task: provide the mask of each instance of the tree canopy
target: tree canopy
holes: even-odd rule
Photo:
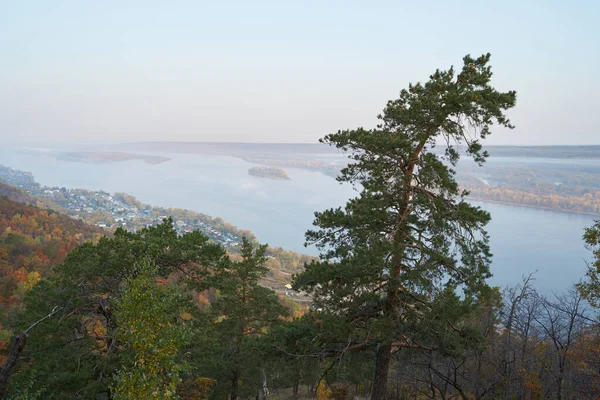
[[[45,397],[65,399],[82,397],[93,398],[100,393],[109,393],[113,378],[122,365],[127,365],[134,345],[126,346],[127,338],[117,316],[119,312],[124,316],[122,323],[127,324],[128,295],[131,291],[149,279],[161,281],[173,276],[178,276],[191,287],[200,283],[214,266],[228,261],[225,251],[198,231],[178,237],[171,220],[166,220],[163,224],[133,233],[118,229],[112,238],[104,237],[96,243],[84,243],[69,253],[62,264],[58,265],[47,279],[42,281],[27,294],[24,301],[27,312],[19,316],[14,325],[26,327],[46,314],[55,306],[61,307],[61,314],[32,330],[25,354],[34,364],[36,388],[45,390]],[[144,263],[152,264],[154,273],[150,277]],[[27,376],[28,365],[23,365],[20,376]]]

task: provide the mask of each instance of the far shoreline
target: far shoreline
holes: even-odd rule
[[[568,214],[574,214],[590,216],[600,218],[600,214],[596,213],[580,211],[561,209],[554,208],[543,206],[536,206],[518,203],[493,200],[476,197],[468,196],[464,199],[485,203],[491,203],[495,204],[512,206],[545,211],[549,211]]]

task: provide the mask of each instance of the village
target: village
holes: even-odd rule
[[[216,221],[205,215],[184,210],[167,210],[163,208],[142,204],[132,196],[122,193],[111,194],[104,191],[92,191],[81,189],[69,189],[62,187],[55,187],[43,186],[36,182],[31,173],[13,169],[0,165],[0,181],[22,189],[29,195],[40,200],[49,208],[66,214],[75,219],[79,219],[102,228],[113,230],[120,227],[130,232],[134,232],[142,228],[159,224],[168,217],[172,217],[176,231],[181,234],[199,230],[215,242],[229,248],[238,246],[241,240],[239,236],[230,229],[216,226]]]

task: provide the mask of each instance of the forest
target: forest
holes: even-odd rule
[[[535,274],[526,275],[511,288],[489,287],[491,255],[486,227],[493,215],[468,202],[469,193],[456,181],[457,165],[463,158],[483,167],[488,156],[481,141],[491,134],[492,126],[513,129],[506,112],[516,106],[516,91],[497,91],[491,84],[490,54],[464,57],[461,69],[436,70],[426,82],[411,84],[385,105],[376,128],[343,130],[325,136],[321,141],[348,154],[350,161],[336,179],[362,189],[343,206],[315,212],[314,229],[306,232],[306,242],[319,248],[320,257],[308,257],[263,245],[247,234],[236,251],[227,249],[198,230],[178,234],[172,217],[132,232],[119,228],[109,234],[68,217],[36,207],[36,201],[17,189],[3,187],[0,199],[0,246],[3,365],[0,371],[0,397],[11,399],[372,399],[591,399],[600,397],[600,325],[597,318],[600,301],[600,221],[582,232],[582,241],[591,250],[587,276],[565,293],[542,294],[535,291]],[[289,296],[266,285],[271,280],[288,283]]]
[[[196,233],[177,237],[170,223],[134,234],[118,231],[113,238],[94,239],[94,229],[84,238],[93,242],[76,248],[54,272],[52,279],[41,281],[36,264],[26,260],[25,266],[9,275],[3,266],[3,308],[12,315],[2,327],[6,347],[11,337],[6,333],[27,327],[59,305],[65,308],[32,330],[8,389],[14,398],[68,398],[108,398],[111,389],[126,390],[132,384],[136,391],[119,398],[169,398],[169,387],[182,398],[226,398],[232,388],[231,379],[239,379],[238,395],[243,399],[268,390],[276,399],[289,396],[343,399],[355,394],[366,395],[371,385],[373,349],[356,352],[343,322],[331,315],[326,318],[317,310],[304,309],[291,318],[294,309],[257,283],[268,271],[264,250],[247,248],[239,258],[227,258],[224,251]],[[549,298],[534,291],[535,276],[529,276],[513,288],[488,290],[462,327],[465,338],[448,338],[444,352],[408,347],[394,351],[390,372],[392,398],[503,398],[550,398],[560,387],[563,399],[596,397],[600,392],[598,349],[600,338],[592,306],[583,299],[580,287]],[[33,234],[31,217],[40,221],[35,234],[44,233],[46,211],[2,200],[2,226],[15,226],[14,220],[5,216],[21,214],[18,232]],[[600,226],[587,232],[588,244],[600,249]],[[129,364],[128,375],[115,387],[121,366]],[[135,373],[144,373],[146,358],[152,373],[141,380]],[[582,286],[591,301],[596,294],[594,286]],[[14,265],[16,253],[10,252],[3,265]],[[6,293],[7,277],[16,283],[12,292]],[[106,308],[110,306],[116,313],[115,321]],[[18,308],[27,309],[27,313],[14,313]],[[53,226],[46,238],[59,229]],[[37,261],[39,252],[29,252]],[[12,248],[3,240],[2,248]],[[238,334],[229,323],[239,327]],[[156,319],[165,314],[164,322]]]

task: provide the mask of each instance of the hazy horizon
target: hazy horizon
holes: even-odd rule
[[[462,56],[492,52],[493,84],[500,90],[517,90],[517,108],[509,114],[517,129],[497,131],[485,142],[491,145],[599,145],[600,47],[596,42],[600,29],[595,22],[600,4],[588,0],[574,4],[534,1],[523,4],[515,0],[494,4],[462,1],[432,5],[413,2],[304,2],[300,3],[260,2],[122,2],[32,1],[2,4],[0,18],[3,33],[0,37],[0,145],[45,146],[72,144],[86,145],[150,141],[269,143],[315,143],[321,136],[342,129],[375,126],[377,113],[410,82],[424,81],[437,68],[460,67]]]
[[[93,146],[98,146],[99,151],[109,151],[113,147],[117,153],[125,151],[122,146],[145,144],[174,143],[185,144],[214,144],[267,145],[282,145],[286,146],[301,145],[317,145],[327,147],[331,147],[327,144],[323,144],[316,140],[312,142],[279,142],[267,141],[217,140],[158,140],[113,141],[98,141],[50,142],[28,143],[5,143],[7,146],[15,148],[30,148],[34,149],[35,147],[53,149],[68,149],[86,151],[94,151]],[[569,144],[504,144],[490,143],[486,138],[485,146],[493,148],[506,147],[522,148],[547,147],[578,147],[587,148],[596,147],[600,148],[600,140],[598,144],[579,144],[575,143]],[[437,146],[441,149],[443,147]]]

